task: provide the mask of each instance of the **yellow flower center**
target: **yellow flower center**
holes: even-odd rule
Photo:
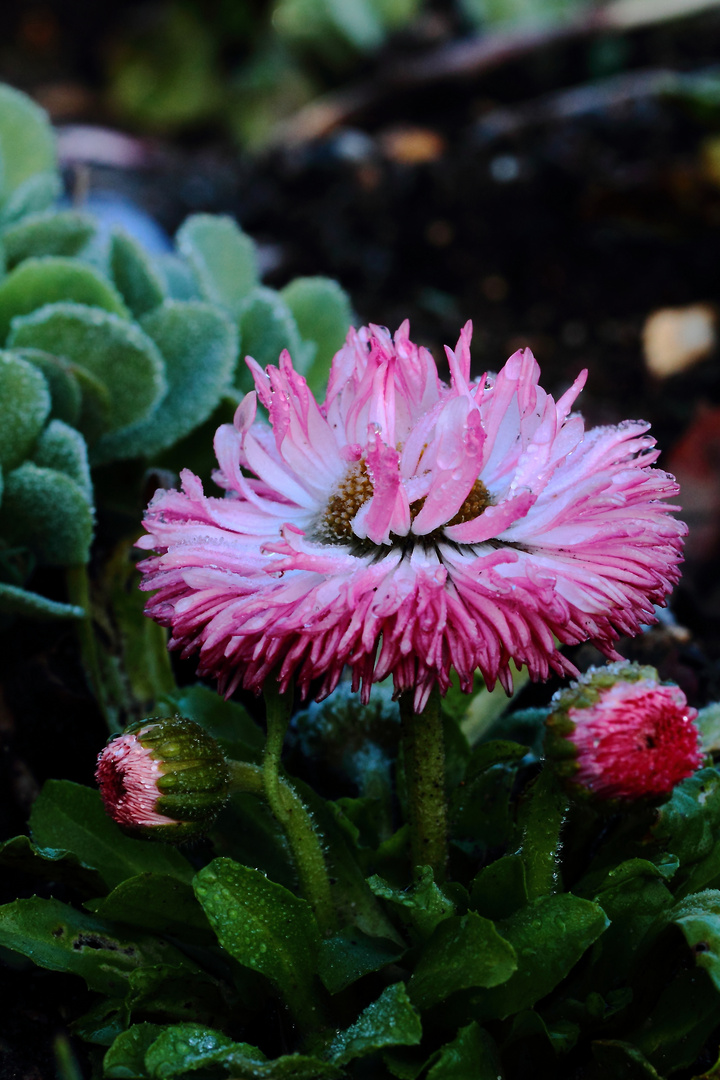
[[[334,540],[343,541],[351,539],[354,535],[351,523],[359,510],[373,495],[373,484],[367,472],[366,461],[363,459],[352,466],[330,498],[321,520],[324,532]],[[468,495],[455,515],[446,524],[450,526],[460,524],[474,519],[480,516],[492,501],[487,489],[480,479],[476,479]],[[411,521],[417,517],[425,501],[424,497],[410,504]],[[442,530],[436,530],[438,537]]]

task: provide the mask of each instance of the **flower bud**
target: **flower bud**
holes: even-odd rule
[[[702,762],[699,731],[694,721],[698,711],[689,706],[680,687],[660,683],[657,671],[652,667],[621,661],[602,668],[592,669],[552,699],[552,711],[546,720],[545,751],[557,774],[574,794],[592,796],[599,800],[618,800],[624,802],[668,796],[676,785],[695,771]]]
[[[193,721],[176,717],[141,721],[127,727],[123,734],[112,739],[99,756],[96,777],[107,814],[121,827],[143,837],[168,842],[180,842],[201,835],[212,823],[226,801],[229,784],[229,770],[223,754],[215,740]]]

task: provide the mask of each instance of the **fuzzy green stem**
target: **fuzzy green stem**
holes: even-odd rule
[[[411,854],[414,873],[420,867],[428,865],[432,868],[436,882],[444,881],[447,858],[447,815],[445,781],[445,758],[442,720],[439,691],[433,687],[425,709],[420,713],[414,713],[412,693],[403,694],[400,699],[401,729],[411,843]]]
[[[89,575],[85,564],[66,567],[66,579],[68,594],[71,603],[83,608],[85,614],[78,624],[78,632],[82,663],[88,683],[96,698],[97,702],[110,733],[114,734],[122,731],[122,726],[119,722],[115,710],[110,706],[99,659],[92,620]]]
[[[569,800],[560,786],[552,769],[545,765],[533,783],[520,808],[520,823],[523,829],[522,854],[525,866],[528,897],[532,900],[556,893],[560,885],[559,867],[561,847],[560,834],[568,812]]]
[[[262,767],[263,790],[271,811],[285,831],[294,859],[302,892],[313,908],[321,933],[330,933],[336,928],[337,922],[320,838],[313,825],[310,813],[290,783],[281,776],[281,753],[292,706],[292,693],[281,695],[275,687],[266,687],[265,696],[267,715],[267,735]]]

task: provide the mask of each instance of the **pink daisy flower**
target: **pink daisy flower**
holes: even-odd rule
[[[547,751],[558,772],[574,791],[593,795],[599,799],[628,801],[668,796],[675,786],[699,768],[703,757],[696,720],[697,710],[689,706],[682,690],[674,684],[660,684],[656,669],[622,662],[599,669],[591,669],[567,689],[557,694],[553,700],[554,710],[547,719]]]
[[[463,329],[455,351],[447,349],[451,384],[441,383],[432,354],[410,342],[405,321],[394,337],[378,326],[351,331],[332,363],[326,400],[318,405],[286,352],[265,372],[248,357],[257,390],[243,398],[232,425],[220,426],[214,442],[225,499],[206,496],[199,479],[185,470],[182,492],[158,492],[148,508],[141,547],[159,553],[141,563],[144,590],[155,590],[146,613],[172,630],[171,647],[199,655],[199,673],[216,675],[226,695],[239,685],[256,690],[271,676],[284,688],[293,676],[319,699],[335,687],[346,664],[367,699],[371,683],[392,675],[396,692],[413,690],[416,710],[421,710],[434,683],[445,693],[453,667],[468,692],[477,668],[488,683],[511,687],[509,660],[526,665],[533,679],[577,671],[557,647],[591,639],[610,658],[618,633],[633,634],[649,621],[677,578],[685,526],[669,514],[675,507],[661,501],[678,493],[674,478],[652,466],[659,455],[643,421],[586,431],[581,417],[570,410],[585,381],[585,372],[557,402],[538,385],[539,368],[529,349],[516,352],[497,375],[470,382],[470,323]],[[258,398],[269,412],[270,426],[255,417]]]

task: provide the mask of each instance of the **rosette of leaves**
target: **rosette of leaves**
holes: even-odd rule
[[[298,279],[279,292],[260,285],[256,245],[231,218],[197,215],[180,229],[174,254],[154,259],[132,238],[117,230],[106,243],[100,241],[91,215],[55,207],[61,189],[53,132],[43,111],[22,93],[0,85],[0,505],[0,614],[52,617],[80,617],[81,607],[49,600],[25,588],[36,566],[78,567],[88,563],[95,513],[90,469],[128,458],[154,464],[209,417],[229,414],[249,384],[240,356],[251,351],[261,363],[276,362],[281,348],[289,347],[315,385],[324,379],[332,354],[342,343],[351,317],[348,299],[336,283],[322,278]]]
[[[46,877],[50,896],[18,900],[0,908],[0,944],[45,968],[79,975],[96,996],[92,1009],[74,1020],[73,1032],[92,1047],[98,1076],[147,1080],[198,1075],[303,1080],[374,1077],[404,1080],[559,1080],[714,1076],[720,1038],[720,771],[713,762],[679,785],[663,806],[632,806],[612,820],[586,803],[568,807],[526,748],[509,737],[520,728],[535,738],[529,711],[496,720],[473,748],[448,710],[445,732],[455,728],[446,777],[450,800],[451,857],[447,881],[437,882],[428,868],[412,879],[407,858],[401,798],[393,801],[394,833],[385,838],[364,798],[323,798],[293,779],[323,835],[338,916],[338,929],[328,937],[320,934],[310,906],[301,898],[282,833],[264,805],[262,785],[233,794],[203,850],[190,852],[125,837],[104,814],[96,791],[65,781],[50,781],[32,809],[29,837],[17,837],[0,848],[0,863]],[[262,756],[263,731],[242,708],[197,685],[159,699],[156,711],[193,716],[251,776]],[[348,712],[344,691],[312,729],[333,734]],[[717,746],[717,705],[699,716],[707,750]],[[378,701],[360,722],[373,729],[379,719]],[[346,760],[347,782],[356,782],[360,767]],[[546,826],[566,814],[562,835]],[[402,762],[394,762],[401,791]]]

